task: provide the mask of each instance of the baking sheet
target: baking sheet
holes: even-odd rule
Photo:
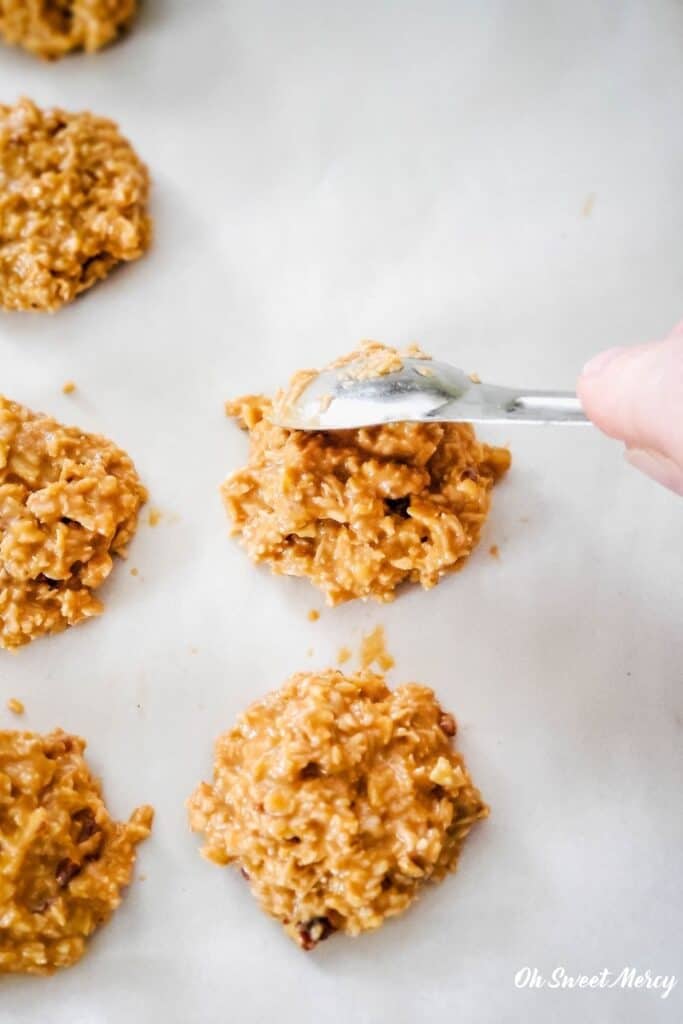
[[[154,835],[139,851],[139,880],[81,964],[50,979],[3,978],[0,1005],[2,1024],[75,1024],[303,1021],[413,1024],[416,1020],[653,1022],[681,1019],[683,982],[664,1001],[655,990],[515,988],[514,976],[525,966],[590,975],[627,966],[680,977],[682,725],[683,719],[683,504],[625,466],[618,448],[592,431],[526,429],[488,434],[513,445],[514,469],[498,490],[484,542],[466,570],[429,593],[408,590],[392,607],[354,604],[306,618],[322,602],[311,586],[254,569],[228,533],[216,487],[245,456],[245,439],[222,415],[223,400],[247,390],[274,389],[300,366],[321,364],[369,336],[399,345],[416,339],[431,353],[499,382],[570,387],[583,361],[600,348],[661,335],[682,316],[683,8],[679,2],[349,3],[149,0],[128,39],[100,55],[43,65],[17,51],[1,50],[0,94],[112,115],[151,166],[156,237],[153,251],[53,317],[10,315],[0,318],[0,390],[21,402],[112,437],[131,453],[162,517],[155,529],[144,525],[104,592],[104,617],[1,659],[1,700],[18,695],[28,707],[23,721],[0,709],[3,727],[64,728],[84,734],[112,810],[120,816],[146,800],[158,809]],[[238,875],[202,862],[182,802],[211,767],[211,741],[245,705],[301,668],[326,665],[379,622],[398,663],[389,678],[428,682],[460,720],[460,745],[493,813],[470,837],[458,873],[381,931],[354,941],[337,938],[304,956],[259,912]],[[79,387],[72,397],[60,393],[69,378]]]

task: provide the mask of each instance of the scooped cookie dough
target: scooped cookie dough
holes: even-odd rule
[[[379,927],[386,918],[405,910],[429,881],[438,881],[455,868],[463,841],[474,823],[489,813],[477,789],[473,786],[461,755],[450,747],[457,726],[452,716],[442,710],[431,690],[414,683],[389,691],[382,677],[366,671],[349,677],[330,669],[319,674],[296,674],[278,691],[251,706],[216,744],[213,783],[202,783],[188,802],[191,828],[205,835],[204,856],[219,865],[239,865],[264,911],[280,921],[289,935],[307,951],[336,930],[352,935]]]
[[[477,543],[490,506],[490,490],[510,466],[510,451],[480,443],[469,424],[401,423],[358,430],[311,432],[282,429],[273,423],[273,401],[262,395],[253,395],[228,403],[225,410],[250,432],[250,453],[246,467],[232,474],[222,486],[222,496],[237,533],[254,562],[268,562],[273,572],[310,578],[332,605],[358,597],[390,601],[401,582],[412,581],[430,589],[447,573],[461,568]],[[385,373],[396,367],[397,352],[372,344],[370,372]]]
[[[132,21],[136,12],[137,0],[0,0],[0,34],[9,45],[18,45],[41,58],[56,59],[73,50],[96,51],[113,41]]]
[[[17,972],[47,974],[76,962],[84,954],[87,939],[98,926],[106,922],[121,900],[121,891],[130,881],[138,843],[149,836],[154,812],[146,805],[135,810],[126,824],[113,821],[102,800],[99,782],[93,778],[83,757],[85,741],[60,731],[43,736],[28,732],[1,731],[0,744],[0,973]]]
[[[149,190],[149,173],[126,139],[121,136],[115,123],[90,113],[69,113],[56,108],[41,110],[30,99],[23,99],[13,106],[0,105],[0,306],[10,310],[56,310],[101,279],[119,262],[136,260],[147,250],[151,237],[151,221],[146,208]]]
[[[54,419],[33,412],[0,396],[0,646],[12,650],[39,636],[60,631],[104,610],[93,593],[111,573],[114,555],[122,555],[136,530],[139,510],[147,496],[130,458],[109,440],[57,423]]]

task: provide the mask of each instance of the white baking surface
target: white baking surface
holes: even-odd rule
[[[11,314],[0,318],[0,390],[21,402],[114,438],[132,454],[163,518],[154,530],[145,524],[106,587],[104,617],[0,659],[2,727],[63,728],[84,734],[113,811],[121,816],[146,800],[158,809],[153,838],[140,849],[138,882],[80,964],[51,978],[4,978],[0,994],[1,1024],[210,1024],[456,1021],[658,1022],[681,1020],[683,622],[683,503],[629,469],[618,447],[591,430],[513,429],[492,435],[513,445],[514,469],[497,492],[484,543],[465,570],[429,593],[409,590],[392,606],[354,604],[306,618],[322,602],[312,587],[253,568],[228,531],[216,488],[245,457],[245,439],[222,414],[227,396],[279,386],[295,368],[323,363],[368,336],[399,344],[417,340],[432,354],[504,383],[568,387],[585,359],[602,347],[660,336],[683,315],[683,6],[678,1],[538,3],[147,1],[138,25],[123,43],[97,56],[43,65],[17,51],[1,50],[0,93],[114,116],[152,168],[156,243],[152,252],[53,317]],[[240,875],[204,863],[186,823],[183,799],[210,772],[212,739],[252,700],[304,667],[327,666],[376,622],[384,624],[397,665],[390,678],[429,682],[460,720],[460,745],[493,813],[469,839],[458,873],[381,931],[354,941],[338,937],[305,956],[256,908]],[[513,977],[525,965],[589,975],[626,966],[680,977],[668,1000],[649,990],[530,991],[515,988]],[[9,695],[26,701],[23,721],[3,709]],[[79,386],[73,397],[60,393],[69,378]]]

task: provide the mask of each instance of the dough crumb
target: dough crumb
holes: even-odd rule
[[[404,367],[403,358],[409,358],[428,361],[432,358],[425,354],[416,343],[410,345],[402,352],[376,341],[367,340],[362,342],[359,349],[347,355],[340,358],[331,364],[331,368],[341,368],[345,371],[344,375],[350,379],[357,380],[365,380],[401,371]]]
[[[333,670],[293,675],[280,690],[251,705],[216,743],[213,782],[202,782],[188,801],[190,827],[204,836],[203,856],[220,866],[235,865],[262,907],[303,950],[310,950],[337,931],[351,936],[380,927],[387,918],[406,910],[428,883],[441,881],[457,864],[463,842],[474,824],[488,815],[488,809],[470,777],[462,755],[451,746],[456,724],[429,688],[413,683],[390,690],[381,676],[367,671],[347,676]]]
[[[139,572],[138,568],[134,567],[133,566],[130,570],[130,575],[134,577],[138,576]]]
[[[500,561],[500,550],[498,545],[494,544],[489,549],[489,554],[494,558]]]
[[[310,609],[307,615],[308,620],[312,622],[318,621],[320,617],[320,612],[316,609]]]
[[[73,394],[77,390],[75,382],[71,381],[66,381],[62,387],[63,394],[68,395]]]
[[[351,660],[352,654],[351,650],[347,647],[341,647],[338,652],[337,658],[337,662],[340,666]]]
[[[468,375],[470,381],[474,384],[481,384],[481,378],[477,373],[473,372]]]
[[[583,218],[589,218],[592,214],[596,199],[596,193],[589,193],[585,198],[582,207],[581,213]]]
[[[383,671],[389,671],[395,664],[395,659],[387,652],[385,634],[383,626],[379,625],[376,628],[362,638],[360,652],[360,664],[362,669],[369,669],[374,664]]]
[[[160,522],[162,518],[162,514],[159,508],[151,507],[148,513],[148,523],[150,527],[156,527]]]
[[[25,707],[22,701],[17,698],[12,698],[8,699],[7,703],[7,707],[10,712],[16,715],[23,715],[25,712]]]

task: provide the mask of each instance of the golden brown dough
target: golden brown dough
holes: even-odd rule
[[[106,922],[121,900],[121,890],[129,884],[135,860],[135,846],[149,835],[154,811],[146,805],[134,811],[128,823],[113,822],[103,802],[99,782],[93,778],[82,755],[86,745],[82,739],[59,731],[43,736],[28,732],[0,731],[0,973],[17,972],[45,974],[78,961],[85,951],[87,938],[100,925]]]
[[[56,310],[101,279],[119,262],[139,259],[151,241],[151,221],[146,209],[149,190],[149,173],[114,122],[87,112],[70,113],[56,108],[41,110],[29,99],[21,99],[14,107],[0,104],[0,306],[12,310]]]
[[[239,865],[264,911],[280,921],[289,935],[307,950],[336,930],[353,935],[380,926],[385,919],[406,909],[428,881],[438,881],[455,868],[463,841],[475,822],[489,813],[477,789],[473,786],[461,755],[450,747],[457,728],[453,716],[443,711],[431,690],[414,683],[389,691],[382,677],[366,671],[348,677],[330,669],[322,673],[294,675],[280,690],[252,705],[216,743],[213,783],[202,783],[188,802],[191,827],[205,836],[204,857],[220,865]]]
[[[18,45],[41,58],[56,59],[71,51],[81,49],[91,53],[98,50],[114,40],[132,21],[136,12],[137,0],[0,0],[0,35],[11,45]]]
[[[283,429],[273,423],[273,401],[259,394],[228,403],[225,410],[250,432],[250,453],[246,467],[228,476],[221,491],[234,527],[252,560],[269,564],[273,572],[306,577],[326,593],[328,603],[333,605],[357,597],[391,601],[398,586],[405,581],[417,582],[430,589],[447,573],[461,568],[476,545],[489,510],[491,489],[510,466],[510,451],[479,443],[470,424],[400,423],[366,429],[329,432],[307,432]],[[398,352],[373,343],[369,348],[368,373],[385,373],[396,367]],[[296,383],[311,376],[305,373],[296,376]]]
[[[31,411],[0,396],[0,647],[16,648],[43,634],[58,632],[102,611],[102,605],[93,593],[111,573],[113,555],[122,554],[136,530],[139,510],[147,496],[129,457],[109,440],[58,424],[54,419]]]

